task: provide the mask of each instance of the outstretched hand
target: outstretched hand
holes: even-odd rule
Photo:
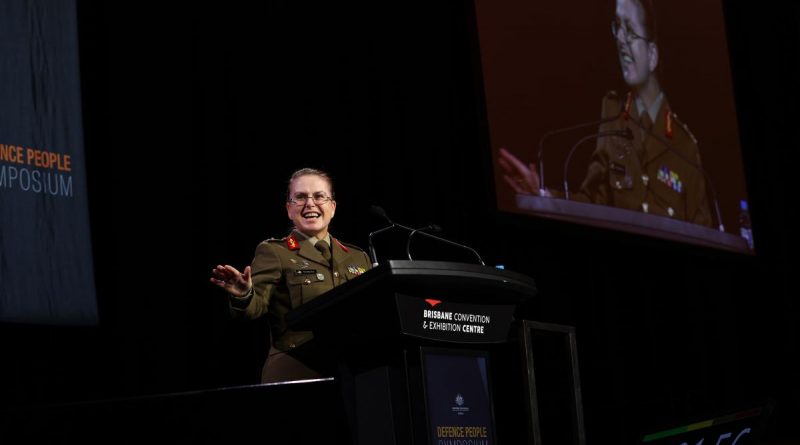
[[[242,297],[246,295],[252,287],[251,267],[247,266],[242,273],[235,268],[229,265],[217,265],[212,271],[211,282],[236,297]]]
[[[540,184],[540,179],[536,169],[535,164],[531,163],[527,166],[504,148],[500,148],[498,162],[501,167],[504,171],[503,178],[508,185],[517,193],[533,194],[535,195],[539,194]]]

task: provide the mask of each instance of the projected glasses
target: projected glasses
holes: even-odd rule
[[[650,40],[643,36],[637,34],[628,26],[621,23],[616,19],[611,21],[611,25],[612,35],[616,38],[621,30],[624,40],[629,44],[633,42],[634,40],[639,39],[646,41]]]
[[[319,192],[312,195],[297,194],[288,200],[288,202],[295,205],[299,207],[304,206],[310,198],[316,206],[321,206],[328,202],[332,201],[332,198],[321,192]]]

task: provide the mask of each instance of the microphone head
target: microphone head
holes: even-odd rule
[[[371,212],[375,215],[380,217],[384,219],[390,223],[393,223],[385,211],[382,207],[376,205],[372,205],[371,208]]]
[[[443,230],[442,227],[436,224],[432,224],[428,226],[428,231],[431,232],[440,232]]]

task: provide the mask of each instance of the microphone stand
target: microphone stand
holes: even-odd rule
[[[396,228],[396,224],[391,224],[393,225],[371,232],[368,237],[369,250],[373,261],[372,263],[372,267],[377,267],[378,265],[377,257],[374,245],[372,240],[373,236],[388,230]]]
[[[421,228],[413,230],[409,235],[407,240],[406,253],[410,261],[413,261],[410,251],[410,246],[412,237],[418,232],[422,232],[428,230],[432,230],[438,232],[442,229],[437,225],[431,224],[431,225]]]
[[[543,150],[544,152],[544,141],[552,136],[563,133],[587,127],[592,127],[601,125],[618,119],[624,111],[622,108],[615,116],[608,117],[587,123],[579,124],[564,128],[549,131],[542,136],[539,141],[539,147],[537,157],[539,172],[540,196],[549,196],[544,185]]]

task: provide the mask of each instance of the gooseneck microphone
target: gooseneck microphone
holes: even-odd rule
[[[378,234],[397,227],[388,217],[384,209],[378,206],[373,205],[371,208],[371,212],[377,216],[379,216],[388,221],[390,225],[372,232],[368,236],[368,244],[371,258],[373,262],[372,264],[373,268],[378,266],[378,262],[375,248],[373,242],[373,237]]]
[[[394,224],[388,216],[388,215],[385,210],[381,207],[376,205],[372,205],[371,208],[371,212],[375,215],[380,217],[384,219],[388,222],[393,225]]]
[[[563,180],[565,196],[566,201],[570,199],[569,185],[568,183],[567,174],[570,162],[573,155],[579,146],[585,142],[590,140],[613,136],[620,137],[631,140],[634,138],[632,131],[627,126],[623,129],[619,130],[610,130],[588,135],[582,138],[574,144],[568,154],[563,167]]]
[[[547,196],[547,192],[544,183],[544,170],[543,163],[544,141],[549,138],[556,135],[588,127],[596,127],[603,124],[617,120],[621,116],[625,109],[621,108],[619,112],[614,116],[604,118],[590,122],[573,125],[568,127],[551,130],[547,132],[540,138],[537,159],[539,174],[540,196]]]
[[[427,231],[440,231],[441,227],[433,224],[419,229],[415,229],[395,222],[390,219],[384,209],[378,206],[373,205],[371,209],[374,214],[383,218],[391,225],[370,233],[369,238],[370,251],[373,255],[373,267],[378,265],[377,259],[374,252],[375,252],[372,242],[372,236],[387,230],[395,228],[403,229],[410,232],[409,237],[416,234],[420,234],[433,239],[470,251],[477,257],[478,262],[485,267],[485,263],[475,249],[432,234]],[[407,253],[410,242],[407,243]],[[409,253],[409,258],[411,258]]]
[[[475,255],[480,265],[485,266],[484,262],[476,250],[468,246],[454,242],[450,240],[440,237],[424,231],[418,231],[419,234],[426,236],[433,239],[438,240],[447,244],[464,249],[469,251]]]
[[[414,229],[409,235],[407,240],[406,253],[407,257],[408,255],[409,260],[413,261],[410,251],[410,247],[411,241],[414,235],[419,232],[441,232],[442,228],[434,223],[429,225],[422,228]]]

